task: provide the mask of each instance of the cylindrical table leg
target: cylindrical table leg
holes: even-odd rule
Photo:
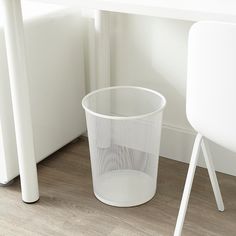
[[[15,127],[17,147],[20,174],[22,195],[22,200],[27,203],[31,203],[36,202],[39,198],[37,172],[34,149],[32,126],[30,104],[29,90],[28,83],[26,61],[24,34],[21,6],[20,0],[2,0],[4,17],[4,27],[6,44],[7,56],[9,71],[10,83]]]
[[[97,64],[96,73],[96,83],[97,89],[110,86],[110,23],[109,18],[110,20],[109,12],[104,11],[100,10],[96,10],[95,13],[95,24],[96,46],[96,66]]]
[[[96,87],[97,89],[111,86],[110,63],[110,13],[105,11],[99,10],[95,10],[95,30],[96,42],[95,40],[96,48]],[[104,131],[104,127],[102,125],[102,119],[100,122],[100,127],[97,128],[97,132],[106,132],[106,136],[98,140],[99,143],[97,145],[101,148],[106,148],[110,147],[111,143],[111,126],[106,124],[106,131]],[[100,108],[103,107],[103,110],[111,114],[111,97],[107,94],[107,104],[97,104]]]

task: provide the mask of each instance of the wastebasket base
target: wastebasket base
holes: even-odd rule
[[[140,205],[152,199],[155,194],[156,190],[156,179],[155,179],[143,172],[134,170],[116,170],[105,173],[96,180],[96,187],[94,193],[97,198],[104,203],[112,206],[121,207],[130,207]]]

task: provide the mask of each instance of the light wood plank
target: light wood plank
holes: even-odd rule
[[[160,235],[164,236],[173,234],[175,224],[188,166],[189,165],[164,158],[160,159],[158,183],[158,190],[156,196],[149,202],[139,207],[127,208],[119,208],[108,206],[98,201],[93,195],[92,186],[88,144],[86,138],[80,138],[75,142],[68,145],[49,157],[38,165],[39,178],[41,198],[39,202],[33,205],[27,205],[21,202],[19,182],[18,177],[12,186],[0,188],[0,235],[9,236],[14,235],[40,235],[55,236],[69,235],[104,236],[109,235],[113,236]],[[198,168],[196,174],[191,195],[183,232],[183,236],[203,236],[201,235],[220,236],[225,235],[230,236],[236,235],[236,177],[220,174],[218,176],[221,187],[226,209],[223,213],[217,211],[213,194],[206,169]]]

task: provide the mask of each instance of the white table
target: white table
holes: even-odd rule
[[[96,52],[99,57],[97,61],[97,76],[93,88],[100,87],[109,86],[110,82],[110,77],[109,26],[108,28],[109,16],[106,11],[153,16],[183,20],[197,21],[206,20],[236,22],[236,2],[232,0],[142,0],[30,0],[33,1],[40,1],[50,3],[62,4],[69,6],[77,6],[83,8],[89,8],[97,10],[95,19],[96,35]],[[37,174],[34,152],[31,117],[28,85],[24,35],[21,7],[21,0],[2,0],[4,8],[5,22],[4,26],[8,61],[10,77],[10,83],[12,95],[14,117],[16,133],[17,144],[21,183],[23,201],[29,203],[36,202],[39,198]]]

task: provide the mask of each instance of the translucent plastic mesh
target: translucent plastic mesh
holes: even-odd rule
[[[96,196],[105,203],[118,206],[131,206],[141,204],[152,198],[156,190],[156,185],[160,140],[162,116],[162,111],[158,111],[163,108],[165,102],[162,97],[154,93],[144,90],[136,88],[120,87],[116,89],[101,91],[85,98],[83,102],[84,107],[87,108],[86,114],[90,151],[92,170],[94,191]],[[112,116],[107,117],[103,115]]]

